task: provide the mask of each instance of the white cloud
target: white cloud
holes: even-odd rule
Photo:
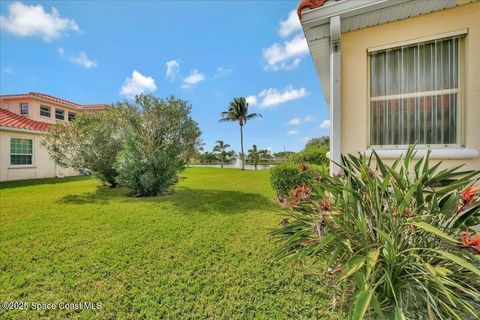
[[[157,88],[155,81],[152,77],[142,75],[139,71],[133,70],[131,78],[127,77],[125,80],[124,85],[121,87],[120,94],[129,98],[135,97],[133,96],[143,93],[149,93],[154,92]]]
[[[286,88],[282,91],[278,91],[277,89],[272,88],[263,90],[258,96],[262,98],[261,106],[265,108],[273,107],[275,106],[289,101],[298,99],[306,96],[307,92],[305,88],[295,89],[294,90],[291,86]]]
[[[299,131],[297,130],[289,130],[287,133],[287,135],[295,135],[299,134]]]
[[[288,123],[288,125],[299,125],[301,123],[301,119],[299,118],[295,118],[291,119]]]
[[[169,81],[174,81],[176,76],[177,75],[179,71],[180,65],[176,60],[172,60],[165,63],[167,68],[166,73],[166,79],[171,80]]]
[[[68,60],[85,68],[89,69],[97,66],[97,62],[90,59],[85,52],[81,51],[77,56],[70,56],[66,55],[65,51],[63,48],[59,48],[58,50],[59,56]]]
[[[257,97],[252,95],[247,97],[246,98],[246,102],[251,106],[253,106],[257,104]]]
[[[4,30],[17,36],[24,37],[38,37],[48,42],[61,37],[68,30],[79,31],[80,29],[74,20],[66,18],[62,18],[56,8],[52,7],[51,13],[46,12],[42,5],[25,5],[20,2],[13,2],[9,7],[9,13],[8,17],[0,16],[0,29]]]
[[[200,82],[205,80],[205,78],[203,74],[201,73],[196,69],[194,69],[194,70],[190,72],[190,75],[183,79],[183,83],[181,87],[185,89],[188,88],[189,88]]]
[[[213,78],[216,79],[227,76],[231,75],[233,73],[233,69],[231,68],[218,67],[215,74]]]
[[[10,75],[14,73],[14,70],[12,66],[6,66],[3,68],[3,72],[6,74],[9,74]]]
[[[297,118],[293,118],[286,124],[291,125],[298,125],[302,123],[307,123],[312,121],[316,118],[314,116],[308,115],[303,118],[303,119],[296,117]]]
[[[86,54],[85,52],[81,51],[78,56],[74,56],[69,58],[69,60],[88,69],[96,66],[97,64],[97,62],[90,59],[89,58]]]
[[[320,128],[329,128],[331,127],[331,123],[330,120],[326,120],[324,121],[320,124]]]
[[[278,32],[281,37],[286,37],[293,33],[298,31],[301,30],[301,25],[296,10],[291,10],[293,11],[290,11],[287,19],[285,20],[280,21],[280,28]]]
[[[278,43],[274,43],[271,47],[263,49],[263,56],[267,64],[265,67],[265,69],[274,71],[282,69],[287,70],[293,69],[297,67],[301,61],[301,59],[309,53],[308,45],[303,35],[299,34],[288,41],[284,41],[283,45]]]
[[[304,117],[303,122],[307,123],[312,121],[316,118],[315,117],[311,115],[308,115]]]

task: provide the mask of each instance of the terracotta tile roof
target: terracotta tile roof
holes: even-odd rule
[[[324,3],[328,0],[301,0],[298,5],[297,8],[297,13],[300,20],[301,20],[301,14],[302,10],[308,8],[308,9],[312,9],[320,7],[324,5]]]
[[[10,111],[4,109],[0,109],[0,127],[8,127],[13,128],[30,130],[39,131],[47,131],[52,125],[49,123],[42,122],[29,119],[27,117],[19,115]]]
[[[51,102],[68,106],[79,109],[105,109],[110,106],[107,104],[97,104],[81,105],[64,99],[45,94],[36,92],[31,92],[23,94],[16,94],[0,95],[0,99],[8,98],[27,97],[40,98],[38,99],[46,100]]]
[[[90,104],[86,105],[81,105],[80,108],[85,109],[97,109],[101,110],[105,109],[109,107],[109,105],[105,104]]]

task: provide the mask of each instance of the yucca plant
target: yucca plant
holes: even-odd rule
[[[336,302],[340,302],[342,307],[348,306],[348,314],[351,319],[373,318],[378,319],[480,319],[480,236],[473,234],[471,227],[480,223],[480,190],[473,185],[478,182],[480,171],[459,171],[460,167],[440,169],[440,163],[430,166],[428,154],[414,164],[414,147],[410,147],[404,156],[388,166],[375,153],[370,157],[349,155],[343,158],[343,175],[335,177],[324,175],[321,182],[314,187],[298,187],[293,191],[290,205],[292,210],[288,220],[282,220],[282,228],[272,231],[273,235],[282,242],[277,253],[280,258],[302,259],[309,257],[326,261],[326,273],[335,279],[337,292]]]

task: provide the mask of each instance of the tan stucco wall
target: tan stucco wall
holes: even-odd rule
[[[0,130],[0,181],[29,179],[53,177],[56,177],[56,167],[54,161],[50,159],[47,150],[41,146],[42,135],[29,133]],[[28,138],[33,139],[33,165],[29,167],[16,167],[10,165],[10,138]],[[78,174],[76,171],[71,168],[66,168],[58,167],[58,176],[70,176]]]
[[[29,103],[29,114],[24,116],[30,119],[43,122],[53,123],[57,121],[62,121],[55,119],[55,109],[59,109],[64,110],[65,120],[66,122],[68,119],[68,112],[72,112],[78,114],[84,111],[65,107],[54,104],[53,103],[45,102],[30,98],[18,98],[10,99],[5,99],[0,102],[0,108],[6,109],[10,111],[20,115],[20,103]],[[51,108],[51,117],[46,117],[40,116],[40,105],[47,106]]]
[[[368,108],[368,97],[367,50],[374,47],[431,36],[464,29],[469,29],[465,40],[466,88],[466,103],[465,110],[466,114],[465,141],[467,148],[480,150],[480,2],[458,7],[434,13],[342,34],[341,61],[342,65],[341,76],[342,86],[341,90],[342,118],[342,153],[355,153],[359,151],[363,151],[367,148]],[[452,165],[462,163],[467,163],[467,168],[480,169],[480,157],[472,160],[451,160],[445,161],[445,165]]]

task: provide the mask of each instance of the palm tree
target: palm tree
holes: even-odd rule
[[[228,111],[222,112],[220,122],[226,122],[224,121],[234,122],[238,122],[240,126],[241,144],[241,150],[242,170],[244,170],[244,160],[243,137],[243,126],[248,122],[246,121],[257,117],[261,117],[261,114],[255,113],[248,114],[248,109],[249,105],[244,97],[237,97],[232,100],[229,106]]]
[[[257,146],[254,144],[252,148],[253,149],[248,150],[248,155],[247,157],[253,162],[255,170],[257,170],[257,167],[259,160],[260,157],[258,156],[260,155],[258,151]]]
[[[216,140],[216,145],[214,146],[213,151],[218,153],[221,163],[221,168],[223,168],[225,159],[229,154],[230,153],[225,150],[231,146],[229,144],[225,144],[223,141],[219,140],[217,142]]]
[[[261,161],[265,162],[265,163],[269,161],[272,157],[269,150],[268,149],[264,149],[259,151],[259,154]]]

